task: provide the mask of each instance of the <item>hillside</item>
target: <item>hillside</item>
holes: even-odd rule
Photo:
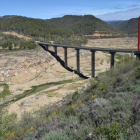
[[[110,25],[116,28],[121,31],[123,31],[123,32],[128,34],[130,36],[137,36],[138,34],[138,18],[132,18],[132,19],[122,22],[124,21],[122,21],[111,23]]]
[[[113,22],[108,22],[108,24],[109,24],[115,28],[119,29],[119,28],[123,23],[124,22],[126,21],[113,21],[115,22],[111,21]]]
[[[105,22],[111,25],[112,23],[117,22],[122,22],[126,20],[104,20]]]
[[[27,35],[33,37],[42,37],[46,38],[47,37],[51,37],[53,35],[65,36],[67,37],[72,35],[73,33],[72,31],[65,29],[60,28],[55,25],[54,25],[51,23],[45,21],[45,20],[29,18],[20,16],[5,16],[0,18],[0,31],[14,31],[18,33],[23,33],[21,34]]]
[[[92,15],[77,16],[75,15],[66,15],[61,18],[55,18],[45,20],[56,25],[61,28],[72,30],[76,35],[83,35],[94,34],[96,30],[100,32],[101,30],[101,33],[106,33],[108,34],[112,33],[110,34],[118,33],[117,29],[113,28],[112,26],[101,20]]]
[[[63,29],[51,23],[41,19],[36,19],[19,16],[14,16],[16,15],[11,16],[7,15],[7,16],[0,17],[0,46],[2,46],[2,48],[6,48],[12,44],[13,44],[23,49],[34,49],[34,47],[30,47],[30,45],[32,46],[36,46],[32,44],[35,40],[37,40],[43,42],[48,42],[52,41],[56,44],[75,45],[80,46],[87,43],[87,39],[81,36],[75,36],[73,33],[73,31],[67,29]],[[27,41],[30,37],[33,40],[31,41]],[[28,48],[27,46],[28,43]]]

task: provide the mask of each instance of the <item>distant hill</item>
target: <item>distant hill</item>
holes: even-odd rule
[[[118,29],[122,23],[126,21],[127,20],[111,20],[107,21],[104,21],[109,24],[115,28],[117,28]]]
[[[114,21],[116,22],[108,23],[115,28],[119,29],[119,27],[126,21]]]
[[[111,24],[117,22],[122,22],[127,20],[106,20],[108,21],[105,20],[106,23]]]
[[[60,28],[55,25],[51,24],[53,23],[47,22],[45,20],[29,18],[20,16],[5,16],[0,18],[0,31],[14,31],[21,34],[22,32],[22,34],[34,37],[49,37],[53,35],[65,36],[66,37],[70,36],[74,33],[72,31],[65,29]]]
[[[94,34],[96,30],[97,31],[102,32],[110,34],[111,33],[113,34],[118,33],[118,30],[112,27],[112,26],[101,20],[92,15],[77,16],[75,15],[66,15],[61,18],[57,18],[47,19],[45,20],[56,25],[59,27],[66,29],[72,30],[75,34],[79,35],[83,35]]]
[[[110,23],[110,25],[123,32],[128,34],[130,36],[137,36],[138,32],[138,18],[132,18],[132,19],[124,21],[118,21]]]
[[[122,23],[118,29],[122,31],[131,35],[132,34],[137,35],[138,33],[138,18],[133,18],[129,20]]]

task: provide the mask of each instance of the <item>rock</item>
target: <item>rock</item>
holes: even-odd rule
[[[19,73],[15,72],[14,76],[17,76],[18,74]]]
[[[88,83],[84,85],[81,90],[80,93],[83,93],[89,90],[91,86],[90,87],[90,83]]]
[[[4,81],[4,77],[3,79],[2,77],[0,81],[3,82]]]
[[[9,71],[9,70],[4,73],[4,74],[7,78],[9,75],[8,76]]]
[[[0,93],[3,91],[4,87],[0,87]]]
[[[34,72],[32,73],[36,72],[36,69],[35,69],[31,71]]]
[[[6,76],[7,77],[9,77],[8,73]]]
[[[1,74],[4,74],[4,71],[1,71]]]
[[[12,83],[10,81],[6,83],[9,85]]]

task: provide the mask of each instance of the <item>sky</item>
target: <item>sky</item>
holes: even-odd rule
[[[0,0],[0,16],[9,15],[16,15],[34,18],[44,19],[48,19],[53,18],[62,17],[65,15],[93,15],[96,17],[106,21],[109,20],[128,20],[132,18],[136,18],[140,16],[140,0]]]

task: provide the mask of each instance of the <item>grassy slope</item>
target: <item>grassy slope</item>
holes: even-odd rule
[[[125,55],[112,71],[108,71],[103,74],[99,77],[97,81],[91,81],[91,88],[81,94],[77,92],[67,95],[63,101],[61,107],[56,104],[50,106],[46,106],[40,109],[40,111],[35,113],[38,114],[39,112],[38,118],[32,118],[29,114],[25,114],[20,124],[11,123],[11,125],[8,129],[5,135],[4,139],[8,138],[11,139],[28,139],[55,140],[59,139],[63,140],[72,140],[70,139],[79,140],[84,140],[91,136],[95,140],[102,139],[107,140],[124,139],[140,139],[140,109],[139,111],[140,103],[139,101],[140,97],[140,84],[139,79],[136,79],[135,71],[136,65],[134,58],[127,55]],[[13,113],[13,117],[12,121],[14,122],[15,115]],[[138,76],[140,74],[138,70]]]

